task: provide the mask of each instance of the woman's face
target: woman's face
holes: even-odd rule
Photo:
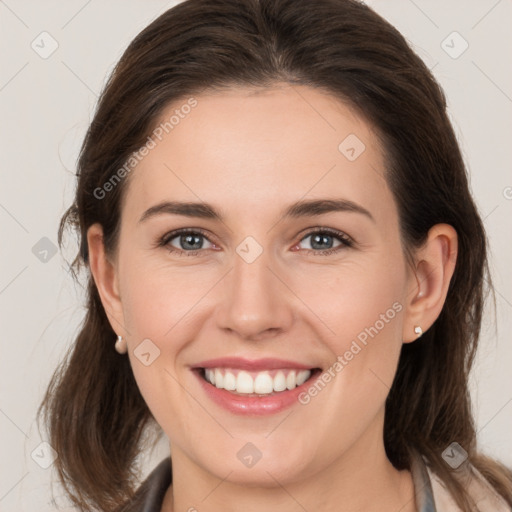
[[[133,170],[123,206],[119,244],[115,269],[121,307],[116,331],[126,335],[132,369],[145,401],[170,440],[173,462],[237,482],[274,485],[273,477],[284,485],[322,471],[341,456],[355,460],[382,448],[384,405],[395,374],[401,346],[405,337],[406,302],[416,283],[405,262],[400,239],[396,204],[384,178],[383,151],[369,125],[343,104],[324,93],[305,87],[278,86],[263,90],[235,89],[197,96],[194,108],[181,108],[187,101],[169,106],[160,121],[179,115],[147,154]],[[165,203],[194,203],[197,207],[179,208]],[[231,390],[220,389],[204,379],[208,377]],[[191,230],[189,234],[170,234],[181,229]]]

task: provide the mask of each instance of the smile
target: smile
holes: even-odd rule
[[[281,369],[256,372],[250,372],[238,369],[214,368],[204,369],[204,378],[218,389],[223,389],[241,394],[247,394],[268,395],[294,389],[308,380],[312,374],[312,370],[303,370]]]
[[[298,395],[316,378],[321,374],[321,369],[317,367],[309,367],[304,364],[275,359],[248,360],[241,358],[223,358],[200,363],[191,368],[197,377],[207,397],[218,405],[232,413],[248,415],[259,415],[276,413],[298,403]]]

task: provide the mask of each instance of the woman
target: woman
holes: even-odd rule
[[[512,503],[512,472],[478,451],[467,381],[478,341],[487,278],[486,237],[469,190],[464,163],[447,116],[444,94],[424,64],[392,26],[363,4],[349,0],[188,0],[163,14],[135,38],[118,63],[102,95],[80,154],[76,199],[62,220],[59,239],[68,224],[78,230],[81,248],[74,264],[89,267],[87,316],[67,361],[52,379],[43,406],[60,477],[73,503],[82,510],[343,510],[387,511],[508,510]],[[135,493],[136,463],[154,426],[162,429],[169,441],[172,457],[164,460]]]

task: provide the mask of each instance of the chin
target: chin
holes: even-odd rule
[[[260,455],[251,447],[242,445],[243,449],[238,448],[229,456],[220,459],[206,461],[202,464],[205,469],[216,477],[240,485],[251,487],[274,488],[278,485],[284,485],[307,478],[308,473],[314,473],[313,459],[308,457],[304,451],[297,448],[292,451],[285,451],[281,448],[261,450]],[[252,460],[250,454],[253,449]]]

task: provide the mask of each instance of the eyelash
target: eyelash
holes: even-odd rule
[[[327,256],[347,248],[351,248],[356,244],[349,236],[342,232],[329,228],[314,228],[306,233],[299,242],[301,242],[309,236],[316,234],[325,234],[336,237],[341,243],[341,245],[337,247],[325,250],[305,249],[309,253],[322,254],[323,256]],[[169,246],[170,241],[180,235],[189,233],[200,235],[207,239],[211,243],[206,233],[199,228],[184,228],[164,234],[164,236],[157,240],[156,247],[165,247],[171,253],[185,254],[188,256],[192,256],[196,255],[198,251],[203,251],[203,249],[185,251]]]

